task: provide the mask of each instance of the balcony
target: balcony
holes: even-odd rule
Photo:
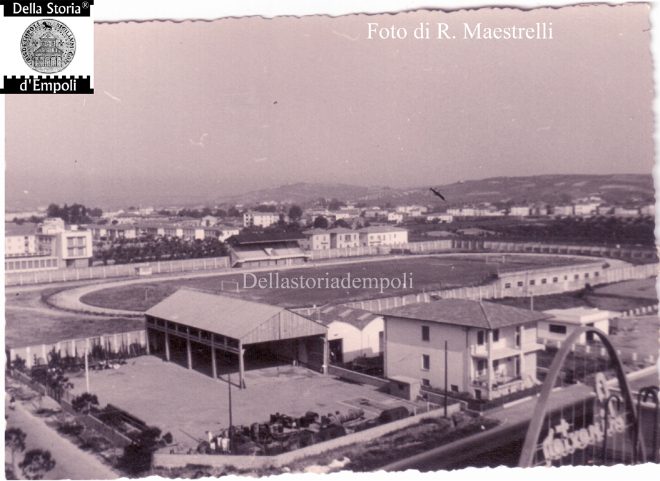
[[[524,353],[527,353],[545,349],[543,345],[536,342],[527,342],[520,347],[501,345],[494,346],[491,351],[491,356],[493,360],[503,359]],[[470,346],[470,356],[478,358],[488,358],[488,352],[487,345],[478,345],[474,344]]]
[[[521,376],[496,375],[493,376],[493,382],[491,391],[495,396],[507,394],[521,390],[525,387],[524,382]],[[487,375],[482,374],[474,378],[471,386],[486,390],[488,389],[488,382]]]

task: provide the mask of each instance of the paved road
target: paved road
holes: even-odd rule
[[[34,416],[20,403],[16,403],[16,410],[7,410],[8,416],[7,427],[17,427],[21,429],[27,434],[26,443],[26,450],[39,448],[49,450],[53,458],[56,462],[56,466],[43,477],[47,479],[116,479],[122,476],[104,464],[94,456],[81,450],[70,441],[58,435],[56,431],[47,426],[42,419]],[[17,463],[22,459],[22,454],[16,453]]]

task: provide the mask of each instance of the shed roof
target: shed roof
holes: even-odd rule
[[[158,318],[241,340],[245,343],[263,342],[322,334],[326,332],[326,327],[316,322],[282,307],[259,303],[225,295],[221,295],[183,287],[148,310],[146,315]]]
[[[455,325],[488,329],[495,329],[508,326],[512,326],[545,319],[552,316],[543,312],[531,311],[505,305],[471,300],[453,299],[443,299],[427,303],[417,303],[386,310],[380,313],[385,316]]]

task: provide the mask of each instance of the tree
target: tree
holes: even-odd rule
[[[153,452],[158,446],[158,439],[161,434],[160,429],[153,427],[149,427],[143,430],[133,442],[125,447],[123,455],[119,461],[120,466],[131,475],[136,475],[144,472],[150,469],[152,460]]]
[[[45,473],[46,473],[54,468],[56,464],[55,460],[53,460],[50,451],[38,449],[34,449],[27,452],[23,460],[19,465],[22,470],[24,476],[28,479],[42,479]]]
[[[346,220],[342,219],[338,219],[333,223],[333,227],[351,228],[351,227]]]
[[[240,211],[234,206],[233,206],[228,209],[227,214],[230,217],[240,217],[241,215]]]
[[[96,395],[89,393],[83,393],[73,399],[71,403],[74,410],[81,413],[85,414],[89,414],[93,408],[99,405],[98,399]]]
[[[8,428],[5,432],[5,446],[10,449],[11,455],[11,462],[14,473],[17,473],[15,461],[15,456],[16,452],[23,452],[26,446],[25,443],[26,437],[27,435],[19,428]]]
[[[328,221],[325,217],[321,216],[317,216],[315,219],[313,224],[314,228],[318,228],[327,229],[329,225]]]
[[[294,204],[289,208],[288,215],[291,221],[297,221],[301,218],[303,214],[303,209],[299,206]]]
[[[332,211],[337,210],[341,207],[346,205],[345,204],[345,203],[338,200],[339,199],[334,198],[329,202],[328,207],[328,209]]]

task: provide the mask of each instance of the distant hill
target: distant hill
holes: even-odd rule
[[[485,202],[498,203],[524,203],[541,202],[554,204],[570,202],[583,197],[592,196],[599,196],[609,203],[619,204],[653,202],[654,196],[653,176],[638,174],[582,175],[570,175],[551,175],[516,177],[498,177],[476,180],[470,180],[448,184],[430,184],[422,187],[403,189],[376,186],[369,187],[332,183],[295,183],[218,199],[219,202],[253,204],[270,201],[295,203],[303,205],[310,204],[319,198],[331,199],[335,198],[346,201],[363,202],[368,205],[403,204],[414,204],[448,206]],[[444,202],[429,191],[431,186],[440,191],[447,200]]]

